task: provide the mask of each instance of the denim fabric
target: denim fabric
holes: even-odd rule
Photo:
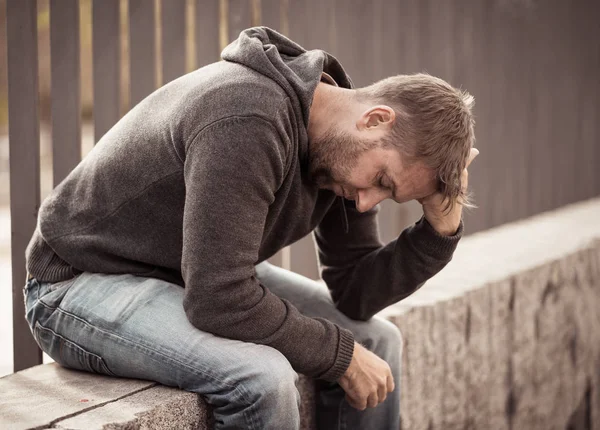
[[[182,306],[183,288],[161,280],[130,275],[95,274],[86,272],[66,281],[55,283],[41,283],[34,279],[29,280],[25,287],[26,317],[36,341],[44,351],[62,366],[112,376],[144,379],[202,394],[214,408],[215,429],[299,429],[299,394],[296,388],[297,375],[283,355],[271,347],[218,337],[198,330],[189,323]],[[320,381],[317,399],[317,420],[320,429],[399,429],[401,339],[399,331],[389,322],[376,318],[363,322],[351,320],[336,310],[325,285],[266,263],[256,266],[256,274],[260,281],[275,294],[290,301],[305,315],[325,318],[352,331],[359,342],[386,360],[393,369],[397,389],[378,407],[360,412],[349,406],[339,385]]]

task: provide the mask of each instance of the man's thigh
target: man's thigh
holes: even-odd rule
[[[253,376],[261,372],[261,366],[266,366],[265,373],[269,372],[269,366],[289,368],[289,375],[295,375],[286,359],[275,349],[265,346],[218,337],[195,328],[188,320],[183,309],[183,288],[161,280],[130,275],[111,275],[83,273],[73,282],[67,282],[63,287],[59,284],[49,293],[39,298],[41,305],[48,309],[55,309],[45,321],[40,322],[36,330],[37,334],[53,333],[65,342],[69,342],[101,358],[111,373],[118,376],[146,379],[208,395],[213,394],[212,403],[216,404],[234,401],[236,396],[243,397],[249,395],[245,390],[251,385]],[[68,357],[61,357],[60,352],[53,358],[60,363]]]

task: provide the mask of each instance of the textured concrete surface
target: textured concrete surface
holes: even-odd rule
[[[205,402],[196,394],[183,392],[177,389],[161,386],[156,386],[131,395],[67,419],[57,422],[52,428],[64,429],[115,430],[138,429],[162,429],[166,430],[203,429],[208,429],[209,418],[210,414]]]
[[[94,408],[156,385],[152,382],[136,380],[127,380],[86,373],[62,368],[56,364],[48,364],[34,367],[5,377],[0,379],[0,428],[4,429],[11,428],[34,428],[49,424],[63,417],[81,413],[86,410]]]
[[[417,430],[454,429],[600,430],[600,259],[600,198],[516,223],[473,235],[462,242],[449,266],[414,295],[380,313],[401,327],[405,340],[402,380],[402,399],[403,429]],[[55,365],[44,365],[0,379],[0,429],[46,428],[79,429],[210,429],[211,411],[199,396],[146,382],[117,379],[64,370]],[[302,395],[302,429],[314,429],[314,384],[302,376],[298,385]]]
[[[37,366],[0,379],[0,430],[38,429],[89,430],[124,430],[141,429],[171,430],[189,429],[206,430],[214,428],[212,411],[201,396],[176,389],[158,385],[152,382],[108,377],[65,369],[54,363]],[[315,430],[314,383],[301,375],[297,385],[302,397],[301,412],[303,430]]]
[[[411,297],[381,313],[400,327],[405,337],[402,408],[404,429],[541,429],[600,430],[600,200],[595,199],[471,236],[463,241],[449,266]]]

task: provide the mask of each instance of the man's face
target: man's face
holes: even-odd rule
[[[400,203],[425,197],[437,191],[437,182],[432,171],[419,162],[410,165],[404,162],[401,154],[395,149],[384,149],[380,142],[363,142],[346,132],[329,130],[318,142],[312,142],[310,154],[310,173],[313,180],[320,188],[331,190],[338,195],[355,201],[357,209],[361,212],[367,211],[385,199],[390,198]]]

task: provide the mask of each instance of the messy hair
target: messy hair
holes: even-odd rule
[[[474,98],[466,92],[455,88],[443,80],[424,73],[409,75],[399,75],[387,78],[364,88],[357,89],[357,96],[361,101],[385,104],[393,108],[396,114],[396,120],[390,133],[383,143],[385,147],[395,147],[411,162],[421,161],[435,172],[438,182],[438,189],[447,200],[446,210],[451,209],[455,202],[467,207],[473,207],[471,196],[461,187],[461,175],[466,166],[470,151],[475,142],[472,108],[474,104]]]

